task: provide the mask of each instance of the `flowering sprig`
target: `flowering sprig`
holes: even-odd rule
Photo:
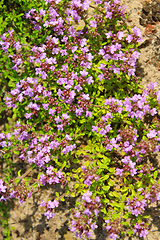
[[[48,218],[46,219],[53,218],[54,218],[55,214],[53,213],[52,212],[55,207],[58,207],[59,203],[56,199],[52,202],[49,200],[48,203],[45,203],[42,199],[40,206],[41,207],[45,207],[47,211],[47,212],[44,213],[44,215]]]
[[[100,211],[101,204],[100,202],[100,198],[97,196],[93,198],[92,196],[92,192],[88,191],[85,193],[83,193],[82,199],[84,203],[83,202],[84,208],[82,211],[76,210],[72,210],[72,215],[73,213],[74,220],[72,220],[72,226],[70,230],[75,233],[77,237],[81,238],[81,236],[85,236],[87,238],[92,237],[92,235],[90,231],[90,229],[94,230],[98,227],[95,222],[95,221],[97,218]]]

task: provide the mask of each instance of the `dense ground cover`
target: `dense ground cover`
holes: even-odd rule
[[[136,234],[144,238],[147,234],[147,225],[143,214],[146,207],[152,202],[160,200],[160,186],[157,177],[158,172],[152,166],[149,160],[152,152],[159,151],[160,132],[159,117],[160,92],[155,89],[156,84],[151,84],[145,89],[139,85],[140,80],[135,74],[135,64],[139,54],[138,45],[141,40],[141,32],[137,27],[129,28],[125,25],[124,19],[127,18],[124,7],[120,6],[119,1],[60,1],[37,1],[32,3],[34,8],[29,9],[25,14],[20,13],[18,21],[7,32],[2,34],[1,39],[3,69],[1,78],[3,103],[2,112],[6,107],[14,112],[12,118],[15,122],[11,125],[6,125],[6,130],[0,134],[1,146],[4,160],[9,159],[12,152],[16,153],[21,160],[29,163],[30,167],[26,174],[21,176],[19,171],[16,179],[8,177],[1,181],[1,202],[16,197],[22,202],[35,193],[33,189],[46,185],[61,184],[65,191],[63,195],[56,194],[56,198],[41,202],[41,207],[46,209],[45,215],[48,219],[55,216],[53,209],[58,208],[60,201],[65,201],[65,195],[80,196],[80,200],[71,211],[73,217],[71,231],[75,233],[77,237],[89,238],[97,226],[96,222],[100,217],[104,222],[104,227],[112,239],[117,239]],[[26,175],[34,168],[40,169],[37,179],[26,178]],[[88,19],[87,12],[89,6],[94,8],[95,15]],[[84,27],[75,29],[73,23],[78,23],[80,19],[84,21]],[[151,118],[149,126],[145,123],[147,117]],[[8,94],[4,95],[7,86]]]

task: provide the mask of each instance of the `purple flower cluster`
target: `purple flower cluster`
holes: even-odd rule
[[[124,227],[120,226],[121,229],[118,229],[119,224],[119,220],[115,219],[114,221],[106,220],[105,221],[106,225],[107,224],[105,228],[106,228],[107,232],[109,233],[109,237],[114,240],[118,239],[119,237],[120,231],[124,229],[122,228]]]
[[[53,151],[57,152],[61,149],[61,153],[66,154],[76,148],[76,144],[68,144],[73,139],[67,133],[64,138],[63,137],[61,141],[56,141],[56,136],[55,134],[47,135],[48,134],[44,135],[39,134],[39,135],[32,134],[32,135],[28,133],[30,130],[30,125],[20,124],[18,121],[13,133],[11,134],[9,133],[5,135],[6,134],[1,133],[0,136],[0,145],[4,147],[11,146],[12,142],[8,141],[8,145],[7,146],[7,141],[3,141],[10,139],[12,135],[13,136],[16,137],[19,142],[23,142],[28,141],[29,145],[27,151],[25,147],[20,147],[17,149],[21,152],[19,158],[23,159],[21,160],[26,160],[30,163],[32,164],[33,163],[41,167],[45,168],[45,164],[50,162],[53,159],[52,154]],[[63,117],[65,118],[66,116],[64,113]]]
[[[54,218],[55,214],[52,212],[54,208],[58,207],[59,206],[59,202],[55,199],[52,203],[49,199],[48,203],[45,203],[42,199],[40,206],[41,207],[45,207],[46,208],[46,212],[43,214],[48,218],[46,219],[53,218]]]
[[[136,163],[131,160],[130,157],[131,156],[126,156],[121,160],[124,164],[123,167],[123,169],[121,169],[117,168],[116,170],[116,174],[120,176],[124,175],[121,173],[125,172],[124,173],[128,172],[132,175],[130,176],[133,176],[137,174],[137,169],[135,168],[136,164]]]
[[[18,198],[20,201],[20,203],[24,202],[27,198],[30,198],[33,193],[33,188],[31,187],[27,188],[25,181],[22,178],[21,183],[22,184],[18,186],[14,181],[15,180],[10,180],[7,185],[1,178],[0,180],[0,195],[1,193],[0,201],[6,201],[12,198]]]
[[[51,166],[47,167],[46,174],[43,174],[43,172],[40,176],[40,184],[44,186],[45,186],[45,184],[46,182],[50,184],[51,185],[55,184],[56,183],[61,183],[62,185],[66,185],[67,182],[62,172],[59,169],[57,172],[53,171],[53,169],[54,171],[53,166],[49,165]]]
[[[148,228],[147,224],[146,226],[144,222],[141,223],[136,223],[134,227],[134,233],[138,232],[136,233],[138,233],[140,237],[146,238],[146,237],[148,233],[147,226]]]
[[[11,137],[11,134],[10,133],[4,134],[5,133],[0,133],[0,145],[3,149],[5,147],[10,147],[12,145],[12,141],[10,141]]]
[[[19,55],[18,50],[22,48],[21,47],[19,40],[17,43],[16,40],[14,38],[15,36],[13,35],[16,35],[13,29],[11,30],[12,31],[8,30],[8,33],[4,33],[1,38],[0,44],[5,53],[7,53],[8,51],[8,57],[11,58],[12,61],[14,65],[12,68],[13,69],[17,71],[18,70],[18,66],[22,64],[23,64],[24,61],[22,59],[22,54],[20,54]],[[11,50],[16,51],[16,54],[13,55],[9,53],[8,50],[9,49],[13,49]],[[9,37],[8,35],[9,32]]]
[[[94,181],[98,181],[99,179],[99,177],[96,173],[95,175],[96,170],[97,169],[92,167],[91,169],[90,169],[85,166],[82,166],[81,168],[83,172],[84,176],[83,175],[84,182],[83,180],[84,184],[87,184],[85,185],[90,186]]]
[[[81,238],[83,234],[86,238],[92,237],[92,233],[90,231],[91,229],[94,230],[98,227],[96,224],[96,222],[98,215],[100,211],[101,204],[100,202],[100,198],[97,196],[93,198],[92,196],[92,192],[89,191],[89,190],[85,193],[83,193],[82,199],[84,202],[84,210],[80,211],[72,210],[74,220],[72,220],[72,225],[70,229],[71,231],[75,233],[77,237]]]
[[[5,193],[6,192],[6,188],[7,188],[4,184],[4,182],[1,178],[0,181],[0,193]]]
[[[133,214],[131,215],[135,215],[137,218],[139,214],[143,214],[141,213],[146,209],[144,208],[148,205],[147,204],[145,199],[139,200],[138,197],[137,198],[133,198],[133,200],[131,200],[127,199],[127,207],[126,207],[128,211],[129,211]]]
[[[151,184],[151,188],[146,190],[147,191],[145,191],[141,189],[140,190],[142,191],[142,195],[146,197],[144,198],[151,200],[152,204],[153,203],[156,201],[160,201],[160,187],[158,182],[156,180],[154,184]]]

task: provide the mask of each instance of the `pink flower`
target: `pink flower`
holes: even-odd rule
[[[67,133],[65,136],[66,140],[72,140],[72,139]]]
[[[157,100],[160,105],[160,91],[157,91]]]
[[[91,193],[88,189],[86,193],[83,193],[82,200],[87,201],[85,202],[90,203],[92,200],[91,201],[90,196],[92,195],[92,191]]]
[[[92,112],[87,110],[86,113],[86,117],[91,117],[92,116]]]
[[[62,116],[66,121],[69,117],[70,116],[66,113],[63,113],[65,114],[62,114]]]
[[[150,110],[151,115],[153,116],[158,113],[157,112],[156,108],[154,108]]]
[[[83,94],[82,97],[84,100],[89,100],[90,99],[89,94]]]
[[[3,185],[4,183],[2,179],[0,179],[0,192],[1,192],[5,193],[6,191],[6,189],[7,187]]]
[[[61,125],[57,125],[57,127],[59,131],[63,131],[63,124],[59,124]]]
[[[117,36],[120,41],[124,36],[124,33],[120,31],[120,32],[117,33]]]
[[[116,175],[122,176],[123,169],[116,168]]]
[[[117,49],[115,45],[111,45],[110,47],[109,45],[109,51],[112,53],[110,54],[114,54],[114,53]]]
[[[88,207],[87,210],[86,208],[84,212],[83,210],[83,214],[87,215],[88,216],[93,214],[89,211]]]
[[[112,235],[111,233],[109,237],[114,240],[115,240],[120,237],[116,234],[112,233]]]
[[[75,213],[74,217],[80,218],[81,215],[79,211],[76,211],[76,215]]]
[[[90,26],[94,28],[98,27],[97,26],[97,22],[95,20],[91,20],[90,22]]]
[[[59,203],[56,199],[52,202],[49,200],[47,206],[49,208],[53,208],[58,207]]]
[[[135,26],[133,30],[134,34],[137,36],[141,37],[142,31],[138,28]]]
[[[133,39],[134,38],[130,35],[128,35],[126,39],[128,42],[129,44]]]
[[[156,133],[155,129],[151,130],[150,129],[150,133],[147,133],[147,137],[149,138],[153,138],[157,135],[157,131]]]
[[[74,98],[76,94],[74,90],[73,89],[70,93],[70,97],[73,99]]]
[[[45,213],[43,214],[48,218],[46,219],[53,218],[54,218],[55,214],[54,214],[50,211],[49,210]]]
[[[106,14],[106,18],[107,18],[111,19],[112,17],[112,12],[107,12]]]
[[[140,237],[142,237],[146,238],[146,237],[148,234],[148,230],[146,229],[142,229],[140,233]]]
[[[42,200],[40,204],[40,207],[44,207],[42,206],[46,207],[46,203]]]
[[[99,54],[103,56],[104,54],[105,56],[105,52],[104,49],[100,49],[99,52]]]
[[[51,109],[50,107],[49,112],[49,114],[53,116],[55,115],[53,114],[57,111],[55,109]]]
[[[31,118],[32,113],[25,113],[25,117],[28,119],[32,119]]]

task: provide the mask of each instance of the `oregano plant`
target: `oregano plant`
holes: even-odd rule
[[[158,173],[151,163],[150,158],[153,152],[158,152],[160,147],[160,128],[158,112],[160,108],[160,91],[156,89],[156,84],[150,83],[145,90],[140,84],[140,80],[135,74],[136,61],[140,54],[137,46],[141,40],[141,31],[136,27],[128,27],[125,22],[126,17],[125,7],[120,5],[120,1],[91,0],[44,0],[36,7],[29,10],[24,16],[30,25],[30,37],[25,37],[17,34],[14,28],[10,29],[2,34],[0,44],[4,55],[8,62],[7,68],[18,76],[10,79],[10,90],[4,97],[6,109],[12,109],[13,115],[11,123],[6,130],[0,133],[0,143],[5,161],[11,151],[22,161],[28,163],[29,169],[22,176],[19,171],[16,179],[0,179],[0,187],[1,201],[8,201],[12,198],[18,198],[21,203],[34,194],[35,189],[47,185],[61,184],[65,193],[61,195],[56,191],[56,197],[40,204],[45,210],[44,214],[47,219],[55,217],[54,209],[59,207],[59,201],[65,201],[65,196],[79,197],[74,209],[71,209],[72,220],[70,230],[78,237],[90,238],[94,230],[98,227],[97,222],[99,218],[104,222],[104,228],[112,240],[121,239],[136,234],[141,237],[146,237],[148,233],[148,226],[145,220],[144,211],[150,203],[160,200],[160,180],[157,179]],[[26,177],[35,167],[39,172],[36,179]],[[88,16],[88,8],[94,9],[93,16]],[[150,117],[150,125],[146,124],[146,117]],[[80,21],[84,23],[83,27],[77,26]]]

